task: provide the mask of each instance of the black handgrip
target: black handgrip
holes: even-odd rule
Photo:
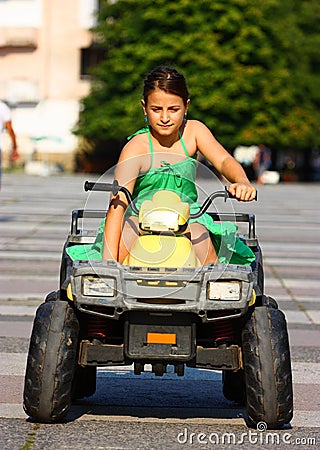
[[[84,186],[84,190],[86,191],[93,190],[96,183],[94,182],[85,181]]]
[[[132,198],[132,196],[130,192],[126,187],[122,186],[120,186],[117,180],[113,180],[115,181],[112,183],[104,183],[96,182],[98,183],[86,181],[84,185],[85,192],[86,191],[90,190],[97,191],[104,191],[111,192],[115,197],[119,192],[119,191],[123,192],[125,195],[129,205],[135,214],[139,215],[139,211],[135,204],[135,203]]]
[[[112,192],[113,195],[117,195],[118,192],[120,187],[117,181],[116,180],[112,183],[108,183],[94,182],[85,181],[84,186],[84,190],[87,191],[91,190],[91,191]]]

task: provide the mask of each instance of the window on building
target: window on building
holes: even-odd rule
[[[82,79],[86,79],[91,77],[91,75],[90,70],[104,59],[105,50],[97,47],[98,46],[93,45],[89,47],[81,49],[81,55],[80,74],[80,78]]]

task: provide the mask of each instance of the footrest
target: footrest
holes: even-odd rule
[[[239,370],[242,366],[242,357],[241,348],[236,345],[230,345],[232,346],[221,348],[209,348],[197,347],[196,352],[196,367],[217,370]]]

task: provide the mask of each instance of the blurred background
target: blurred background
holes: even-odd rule
[[[264,164],[264,183],[299,181],[320,181],[320,153],[319,136],[320,114],[320,2],[316,0],[197,0],[66,0],[0,0],[0,97],[11,109],[13,127],[17,138],[19,157],[14,163],[10,157],[11,143],[9,135],[2,133],[2,165],[4,170],[46,175],[59,172],[87,172],[102,173],[115,164],[127,136],[143,126],[143,114],[139,105],[144,75],[160,64],[172,65],[185,74],[191,95],[190,118],[196,118],[206,123],[220,142],[239,160],[253,181],[259,176],[259,165]],[[267,149],[267,161],[262,161],[261,148]]]

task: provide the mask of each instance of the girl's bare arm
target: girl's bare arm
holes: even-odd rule
[[[214,137],[208,128],[200,122],[195,121],[194,126],[197,147],[203,155],[217,170],[220,173],[231,183],[228,189],[232,195],[233,195],[239,200],[246,201],[250,201],[254,199],[256,194],[256,189],[251,184],[247,177],[243,168]]]
[[[102,259],[109,259],[118,260],[119,245],[121,237],[122,223],[125,211],[128,205],[125,195],[121,191],[115,196],[111,196],[109,208],[106,219],[104,230],[104,242]],[[138,153],[137,145],[132,139],[124,148],[121,153],[115,172],[115,178],[121,186],[125,186],[132,194],[136,178],[141,170],[141,157]]]

